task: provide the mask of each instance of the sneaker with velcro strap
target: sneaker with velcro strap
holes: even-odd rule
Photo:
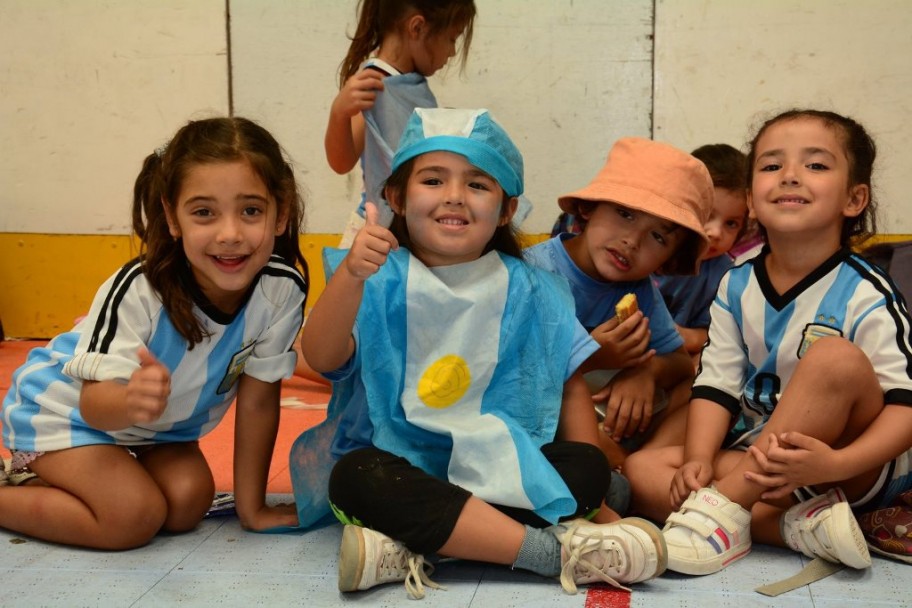
[[[870,567],[872,562],[865,537],[841,489],[833,488],[826,493],[795,505],[786,511],[780,521],[781,537],[790,548],[811,558],[819,557],[827,561],[844,564],[853,568],[860,569]]]
[[[666,521],[663,533],[668,550],[668,569],[684,574],[701,575],[715,573],[748,554],[751,548],[751,537],[750,533],[751,513],[710,486],[691,493],[678,511],[671,514]]]

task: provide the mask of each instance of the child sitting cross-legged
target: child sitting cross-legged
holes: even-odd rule
[[[601,581],[617,585],[648,580],[665,571],[664,548],[656,526],[633,517],[609,524],[592,523],[585,518],[599,515],[609,478],[609,465],[597,446],[592,401],[577,368],[598,346],[574,318],[569,290],[559,278],[525,264],[510,222],[523,189],[523,157],[503,129],[483,110],[418,109],[412,114],[395,155],[384,193],[395,215],[390,229],[379,224],[373,204],[350,249],[326,252],[333,274],[302,332],[302,347],[309,364],[335,382],[329,417],[342,408],[332,446],[335,463],[327,486],[332,509],[345,525],[339,559],[339,590],[350,592],[402,580],[412,597],[423,597],[425,585],[434,586],[423,569],[424,556],[437,555],[508,565],[559,579],[565,590],[574,593],[578,584]]]
[[[871,182],[876,146],[864,128],[854,120],[832,112],[793,109],[766,122],[752,141],[748,156],[750,214],[758,220],[766,245],[758,256],[730,270],[723,278],[712,306],[709,334],[689,406],[686,439],[683,445],[636,452],[626,463],[637,511],[657,521],[664,521],[670,569],[691,575],[717,572],[749,552],[754,541],[788,547],[805,555],[860,568],[870,566],[870,555],[852,510],[888,507],[895,497],[912,486],[912,437],[912,348],[908,307],[885,272],[852,252],[851,246],[876,232]]]

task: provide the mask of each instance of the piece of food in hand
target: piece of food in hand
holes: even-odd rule
[[[622,323],[638,310],[636,295],[632,293],[628,293],[617,303],[615,309],[617,318],[619,323]]]

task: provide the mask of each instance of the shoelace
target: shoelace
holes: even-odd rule
[[[391,539],[384,539],[384,547],[377,568],[377,580],[381,582],[402,580],[401,576],[403,572],[407,573],[409,568],[408,559],[411,554],[400,545]]]
[[[625,559],[618,542],[610,537],[606,537],[601,531],[594,529],[589,533],[574,547],[573,542],[578,525],[572,525],[562,537],[561,542],[563,548],[567,555],[567,559],[561,570],[560,581],[563,588],[568,594],[576,594],[578,590],[576,583],[577,577],[587,573],[592,574],[602,581],[620,589],[630,591],[630,589],[622,585],[604,571],[609,568],[616,569],[625,566]],[[584,557],[594,552],[601,560],[601,564],[597,564],[592,560]],[[605,540],[610,543],[608,547],[602,547]]]
[[[390,539],[385,541],[386,544],[377,567],[377,582],[383,582],[403,580],[402,574],[405,573],[404,581],[406,590],[410,599],[422,599],[425,595],[425,587],[444,590],[446,588],[429,579],[429,574],[433,573],[434,568],[432,564],[426,563],[422,555],[413,554],[398,543]]]
[[[410,599],[422,599],[425,595],[424,586],[434,589],[446,590],[444,586],[438,584],[430,579],[428,575],[434,571],[433,565],[425,563],[423,556],[419,555],[410,554],[407,558],[407,563],[408,573],[405,579],[405,587]],[[424,570],[426,565],[429,571]]]

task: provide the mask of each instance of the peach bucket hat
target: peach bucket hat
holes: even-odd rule
[[[713,184],[708,170],[702,162],[690,154],[667,144],[643,138],[627,137],[618,140],[610,150],[605,164],[588,186],[558,198],[558,204],[564,212],[579,215],[579,202],[612,202],[657,216],[683,226],[701,237],[699,257],[709,245],[703,227],[711,212],[714,194]]]

